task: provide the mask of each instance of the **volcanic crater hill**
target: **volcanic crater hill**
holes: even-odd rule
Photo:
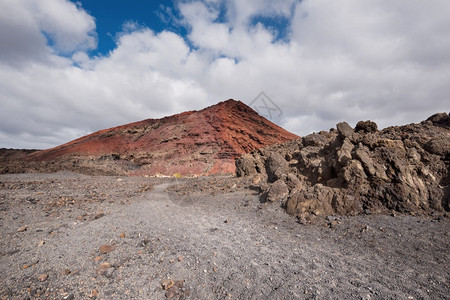
[[[279,203],[289,214],[297,216],[300,222],[307,222],[317,216],[346,215],[397,212],[408,213],[437,213],[448,214],[450,208],[450,116],[446,113],[437,113],[419,124],[389,127],[379,131],[375,122],[361,120],[354,129],[344,122],[337,124],[336,129],[312,134],[304,137],[300,140],[294,140],[256,150],[236,160],[237,176],[253,176],[254,188],[259,188],[262,201]]]
[[[9,163],[0,170],[2,173],[23,172],[34,170],[48,172],[62,170],[70,170],[89,174],[163,175],[172,176],[176,174],[183,176],[196,175],[235,174],[235,159],[241,155],[262,147],[300,138],[264,118],[242,102],[230,99],[199,111],[191,111],[159,119],[149,119],[96,132],[51,149],[33,152],[24,156],[23,162],[13,164]]]

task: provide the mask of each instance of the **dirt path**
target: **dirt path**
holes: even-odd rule
[[[261,299],[448,299],[450,273],[448,267],[450,222],[445,218],[428,218],[408,216],[362,216],[324,220],[322,224],[302,225],[275,205],[262,205],[251,190],[237,188],[231,193],[212,195],[207,191],[184,195],[167,192],[166,187],[178,183],[172,179],[93,177],[68,173],[0,175],[0,283],[0,295],[2,299],[46,298],[53,299]],[[200,180],[192,179],[192,185]]]

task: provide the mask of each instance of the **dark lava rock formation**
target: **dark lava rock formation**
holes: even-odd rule
[[[20,151],[4,150],[0,154],[0,173],[30,172],[34,171],[47,172],[66,170],[97,175],[156,175],[179,176],[222,174],[235,174],[235,159],[244,153],[266,146],[299,138],[297,136],[268,121],[242,102],[230,99],[199,111],[191,111],[159,119],[151,119],[99,131],[54,148],[30,153]]]
[[[326,216],[335,214],[342,215],[381,213],[392,211],[411,213],[433,211],[450,212],[449,202],[450,194],[450,116],[444,112],[432,116],[419,124],[391,127],[378,131],[376,123],[369,121],[360,121],[353,130],[346,122],[337,124],[337,129],[312,134],[300,139],[260,149],[244,155],[236,161],[237,176],[254,176],[254,184],[262,192],[262,201],[280,202],[287,212],[304,220],[314,215]]]

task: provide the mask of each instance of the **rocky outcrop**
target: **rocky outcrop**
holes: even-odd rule
[[[303,219],[315,215],[330,215],[334,214],[347,215],[366,213],[380,213],[393,210],[401,212],[436,211],[449,211],[450,185],[450,119],[448,114],[442,113],[432,116],[422,123],[389,128],[379,131],[376,124],[370,121],[360,121],[354,129],[344,122],[337,124],[337,128],[330,131],[311,134],[301,139],[263,148],[244,155],[236,161],[237,176],[254,176],[258,180],[263,199],[279,202],[291,214]]]
[[[0,172],[17,172],[70,170],[83,173],[98,174],[187,176],[235,173],[235,159],[242,154],[266,146],[298,138],[297,136],[268,121],[242,102],[231,99],[198,111],[191,111],[159,119],[151,119],[99,131],[54,148],[35,152],[28,155],[22,153],[20,158],[13,161],[5,156],[4,163],[0,168]]]

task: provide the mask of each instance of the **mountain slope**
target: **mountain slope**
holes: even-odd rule
[[[79,171],[86,169],[98,170],[102,173],[140,175],[198,175],[227,174],[235,172],[235,160],[240,154],[247,153],[258,148],[300,138],[262,117],[244,103],[230,99],[199,111],[191,111],[159,119],[149,119],[99,131],[51,149],[34,152],[28,156],[31,164],[38,162],[53,170],[64,169]]]

